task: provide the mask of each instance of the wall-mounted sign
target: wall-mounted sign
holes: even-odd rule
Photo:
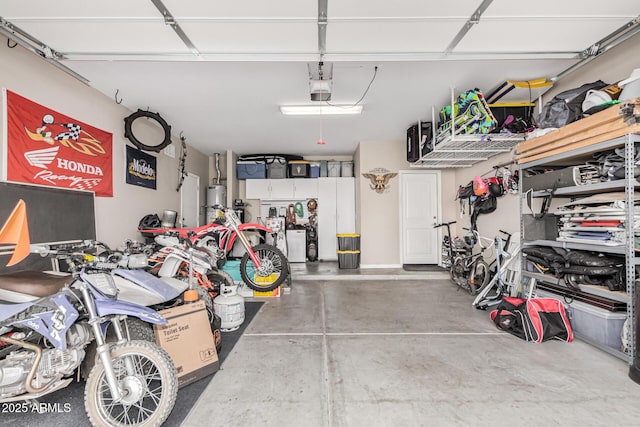
[[[11,181],[37,184],[69,189],[93,191],[96,196],[113,197],[112,168],[112,134],[101,130],[31,101],[8,90],[3,90],[7,113],[6,134],[4,142],[5,163],[4,178]]]
[[[126,183],[156,190],[157,175],[156,157],[143,152],[127,145],[126,148]]]
[[[370,187],[371,189],[380,194],[384,192],[389,188],[388,185],[391,178],[397,176],[397,173],[393,173],[386,169],[382,168],[375,168],[366,173],[362,173],[363,177],[370,179],[371,182]]]

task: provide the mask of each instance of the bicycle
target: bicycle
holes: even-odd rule
[[[484,251],[493,245],[493,240],[480,236],[476,230],[465,228],[463,229],[471,232],[473,237],[469,237],[452,239],[449,226],[457,221],[453,221],[446,223],[434,224],[434,228],[447,227],[447,233],[446,240],[443,238],[443,252],[446,248],[450,261],[450,278],[456,285],[465,290],[472,295],[476,294],[477,290],[482,288],[490,281],[490,273],[489,266],[483,259]],[[477,242],[480,247],[480,252],[474,254],[472,250]],[[484,244],[489,241],[489,245]],[[448,241],[448,245],[444,244]]]
[[[507,252],[506,248],[508,247],[512,236],[508,233],[502,232],[508,235],[506,242],[501,238],[497,236],[494,241],[496,249],[496,271],[492,278],[485,286],[481,288],[473,302],[472,306],[478,309],[485,310],[489,307],[499,304],[503,296],[507,295],[511,286],[518,285],[519,279],[516,272],[511,264],[519,260],[520,245],[518,245],[511,252]],[[515,273],[515,277],[508,277],[510,272]],[[491,295],[488,294],[495,288],[495,292]]]

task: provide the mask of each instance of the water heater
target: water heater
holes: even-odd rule
[[[211,207],[215,206],[219,206],[226,207],[226,186],[222,185],[212,185],[207,188],[207,206]]]

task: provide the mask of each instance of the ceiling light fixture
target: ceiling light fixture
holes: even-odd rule
[[[350,105],[346,106],[334,105],[301,105],[299,106],[280,106],[280,110],[282,114],[289,115],[346,115],[361,114],[363,110],[363,105]]]

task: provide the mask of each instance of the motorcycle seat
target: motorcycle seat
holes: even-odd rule
[[[71,276],[64,276],[36,271],[23,271],[3,274],[0,274],[0,289],[30,295],[36,297],[45,297],[53,295],[60,291],[65,285],[73,280]]]

